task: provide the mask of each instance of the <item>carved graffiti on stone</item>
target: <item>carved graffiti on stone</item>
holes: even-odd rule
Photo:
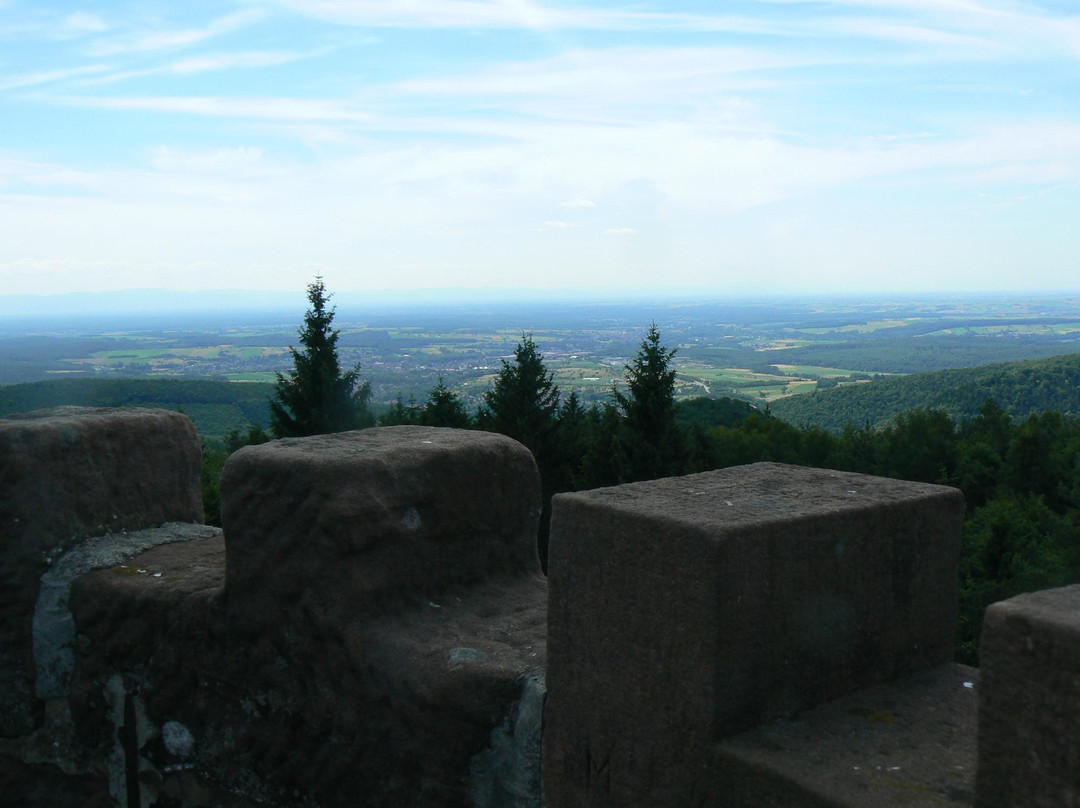
[[[591,748],[587,747],[585,751],[586,765],[586,787],[589,794],[596,793],[606,795],[610,793],[610,753],[599,755],[594,754]]]

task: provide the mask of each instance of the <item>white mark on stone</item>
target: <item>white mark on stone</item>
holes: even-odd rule
[[[166,721],[162,728],[162,739],[169,753],[177,758],[184,759],[190,758],[194,754],[195,742],[194,736],[186,726],[176,721]]]
[[[974,686],[973,682],[967,682],[967,681],[963,683],[964,688],[972,689]]]
[[[479,663],[487,661],[490,655],[481,650],[467,647],[456,647],[449,650],[449,659],[450,663]]]
[[[420,528],[422,521],[420,514],[415,507],[410,507],[405,513],[401,521],[402,525],[409,530],[414,531]]]
[[[439,609],[443,608],[441,605],[429,600],[429,604],[428,602],[429,607]]]

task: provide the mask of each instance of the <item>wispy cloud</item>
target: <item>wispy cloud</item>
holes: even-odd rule
[[[205,27],[143,33],[137,33],[127,36],[98,41],[91,47],[91,52],[100,55],[111,55],[125,53],[140,53],[160,51],[194,45],[238,30],[251,25],[264,17],[264,13],[261,9],[250,8],[213,19]]]
[[[105,72],[112,69],[109,65],[99,64],[94,64],[72,68],[19,75],[0,79],[0,91],[34,87]]]
[[[1079,241],[1070,214],[1080,193],[1080,137],[1074,76],[1080,45],[1080,19],[1061,10],[1068,3],[1010,0],[740,0],[711,15],[700,2],[576,0],[242,0],[236,13],[185,5],[143,7],[125,16],[10,4],[1,21],[4,114],[0,146],[0,266],[155,266],[166,253],[184,267],[276,265],[283,278],[311,261],[353,267],[359,254],[380,278],[379,268],[451,264],[472,282],[497,281],[508,265],[523,264],[573,285],[603,264],[612,283],[623,282],[628,255],[715,266],[738,259],[746,266],[865,264],[864,258],[896,253],[893,266],[934,256],[994,256],[988,245],[1005,228],[972,224],[990,209],[978,193],[1044,207],[1026,221],[1040,236],[1017,232],[1015,255],[1053,239],[1073,270]],[[932,223],[956,221],[925,247],[909,236]],[[1036,192],[1047,187],[1062,189],[1044,204]],[[359,48],[381,26],[381,42]]]
[[[676,13],[622,9],[599,9],[582,6],[550,6],[523,0],[277,0],[279,5],[300,14],[335,23],[378,27],[429,28],[628,31],[677,31],[765,33],[783,33],[787,28],[754,17]]]
[[[143,77],[166,74],[179,75],[187,75],[221,71],[226,70],[280,66],[318,55],[310,53],[296,53],[265,51],[252,51],[232,53],[213,53],[181,60],[149,68],[119,71],[112,71],[107,74],[83,80],[79,83],[86,86],[109,84]]]
[[[113,97],[99,96],[65,96],[52,99],[72,106],[131,111],[148,111],[228,118],[281,121],[319,121],[370,122],[376,117],[366,113],[343,101],[297,98],[254,98],[150,96]]]
[[[776,83],[774,78],[745,78],[752,75],[778,69],[834,63],[844,58],[731,47],[673,47],[659,48],[622,47],[616,48],[570,51],[548,59],[506,64],[479,74],[411,80],[398,84],[395,89],[410,93],[498,95],[520,96],[542,94],[556,94],[563,97],[600,93],[646,97],[657,87],[669,88],[680,94],[695,94],[704,89],[735,89],[752,84],[757,87]]]

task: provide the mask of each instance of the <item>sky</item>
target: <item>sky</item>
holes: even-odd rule
[[[729,293],[1080,291],[1080,6],[1073,0],[760,0],[639,2],[498,0],[229,0],[174,2],[0,0],[0,295],[102,291],[134,288],[300,290],[318,273],[332,290],[522,287],[579,290],[627,288]]]

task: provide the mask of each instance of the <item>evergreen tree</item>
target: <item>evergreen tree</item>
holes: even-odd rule
[[[521,442],[532,452],[540,472],[542,505],[538,535],[538,552],[543,568],[547,569],[547,550],[551,511],[550,497],[557,491],[559,451],[558,440],[560,397],[552,375],[546,368],[531,335],[524,335],[514,351],[514,362],[504,361],[492,387],[483,397],[484,406],[477,412],[477,425],[482,429],[501,433]]]
[[[407,405],[399,392],[394,403],[386,410],[379,415],[377,422],[379,426],[389,426],[419,424],[421,409],[411,396]]]
[[[612,402],[595,403],[585,411],[582,421],[581,454],[573,480],[574,488],[582,490],[619,484],[624,478],[618,444],[622,418],[617,407]]]
[[[625,455],[625,481],[651,479],[678,474],[682,469],[682,460],[684,456],[682,435],[675,421],[675,403],[674,396],[676,372],[670,365],[676,351],[661,346],[659,331],[654,322],[650,327],[634,360],[625,366],[627,389],[625,394],[616,389],[613,393],[616,403],[624,415],[622,450]]]
[[[558,388],[553,381],[553,375],[547,370],[531,336],[525,334],[515,349],[513,363],[502,359],[502,367],[491,389],[483,395],[484,406],[478,414],[481,428],[506,435],[519,441],[532,451],[542,472],[554,449],[560,400]]]
[[[342,373],[337,352],[338,331],[331,328],[335,309],[326,307],[330,297],[320,275],[306,290],[311,307],[305,314],[303,327],[298,332],[303,351],[290,347],[295,369],[286,377],[278,373],[274,397],[270,402],[271,430],[277,438],[338,432],[372,426],[374,421],[368,407],[371,394],[369,382],[359,383],[359,364],[351,370]]]
[[[427,401],[420,412],[418,420],[420,424],[428,426],[463,428],[469,428],[472,420],[457,394],[445,386],[443,379],[440,375],[437,385],[430,393]]]

